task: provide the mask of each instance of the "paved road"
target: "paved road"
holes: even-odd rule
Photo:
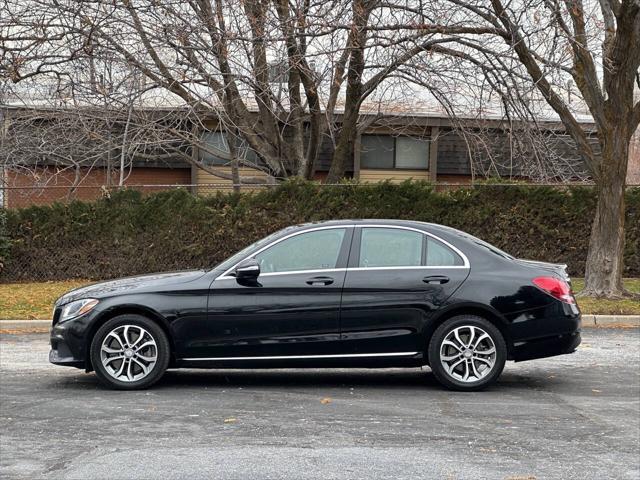
[[[440,390],[428,370],[383,370],[174,371],[153,390],[138,392],[115,392],[101,389],[94,375],[47,364],[47,335],[5,335],[0,338],[0,478],[47,478],[64,479],[141,478],[322,479],[347,478],[536,479],[551,478],[606,479],[640,479],[640,330],[586,330],[582,348],[574,355],[519,364],[509,363],[498,385],[485,393],[463,394]]]

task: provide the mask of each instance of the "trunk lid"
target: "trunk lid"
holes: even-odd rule
[[[546,262],[523,259],[515,259],[516,262],[523,265],[534,267],[554,273],[559,276],[568,283],[571,284],[570,278],[566,270],[568,266],[565,264],[558,264]]]

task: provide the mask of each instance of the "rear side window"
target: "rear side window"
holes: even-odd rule
[[[423,237],[421,233],[409,230],[385,228],[362,228],[359,261],[359,267],[363,268],[409,266],[422,266]]]
[[[416,231],[381,227],[367,227],[361,229],[361,236],[358,267],[363,268],[390,267],[415,267],[419,266],[436,267],[446,267],[463,266],[464,262],[461,256],[452,249],[436,239]]]
[[[430,237],[427,237],[426,256],[426,266],[441,266],[445,267],[450,266],[464,266],[464,260],[454,251],[440,242]]]

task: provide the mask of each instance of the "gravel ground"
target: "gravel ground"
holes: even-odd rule
[[[172,371],[152,391],[116,392],[103,389],[93,374],[47,364],[48,338],[44,334],[0,335],[0,478],[115,479],[143,478],[318,479],[358,478],[527,479],[559,478],[600,479],[640,479],[640,329],[584,331],[582,347],[573,355],[516,364],[509,362],[498,384],[486,392],[466,394],[443,391],[427,369],[356,370]]]

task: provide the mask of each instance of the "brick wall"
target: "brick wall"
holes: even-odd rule
[[[71,186],[75,177],[75,171],[57,171],[55,167],[45,167],[32,172],[19,173],[12,171],[6,171],[5,207],[14,208],[48,204],[54,201],[85,200],[90,200],[98,198],[103,194],[103,186],[107,184],[107,176],[105,168],[84,169],[80,172],[81,180],[78,187],[72,191]],[[125,185],[166,185],[191,184],[191,170],[187,168],[144,168],[134,168],[126,179]],[[142,191],[148,192],[161,190],[163,187],[144,187]],[[116,171],[112,176],[112,185],[118,185],[119,175]]]

